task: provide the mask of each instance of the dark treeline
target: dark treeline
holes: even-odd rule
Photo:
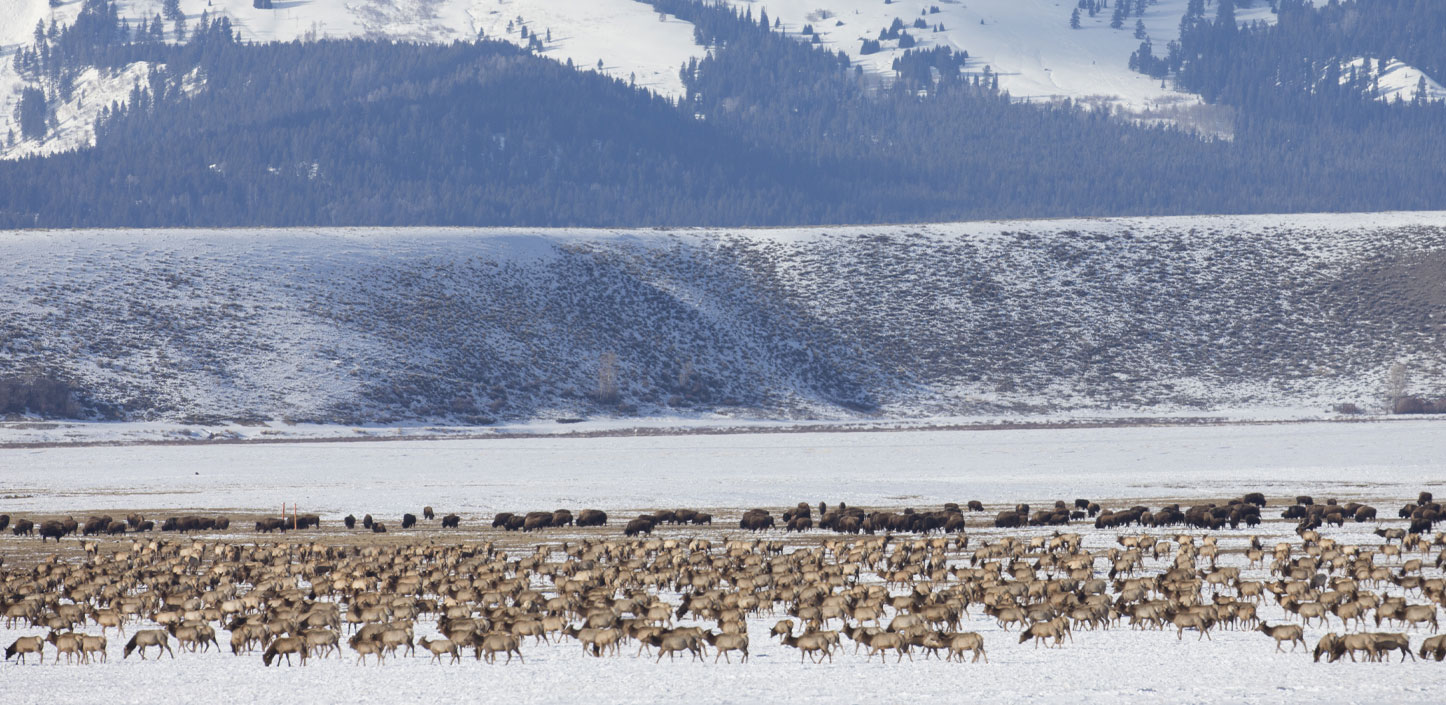
[[[1137,126],[1068,104],[1022,105],[997,91],[997,77],[964,73],[962,55],[937,50],[911,53],[895,64],[900,79],[881,89],[847,59],[750,16],[688,0],[655,0],[657,9],[690,21],[710,54],[681,68],[688,95],[679,105],[592,72],[580,72],[507,44],[483,42],[428,46],[359,40],[257,45],[239,43],[224,19],[200,21],[182,45],[161,43],[154,27],[118,27],[107,0],[88,0],[80,22],[68,31],[51,31],[17,59],[17,66],[53,97],[76,66],[120,67],[141,59],[166,65],[102,117],[95,149],[0,164],[0,226],[298,225],[319,224],[715,225],[901,221],[1030,216],[1442,208],[1446,139],[1427,108],[1398,119],[1423,123],[1416,135],[1384,122],[1299,132],[1290,123],[1243,119],[1234,142],[1202,140],[1177,130]],[[181,89],[200,78],[204,89]]]
[[[1331,0],[1316,6],[1301,0],[1277,0],[1277,22],[1237,25],[1233,0],[1217,0],[1213,20],[1208,18],[1204,0],[1192,0],[1181,23],[1181,40],[1168,44],[1164,56],[1155,56],[1147,42],[1131,60],[1134,68],[1158,78],[1173,76],[1176,86],[1202,95],[1207,101],[1231,104],[1256,117],[1361,125],[1397,121],[1419,130],[1428,123],[1446,123],[1446,111],[1439,106],[1422,106],[1414,94],[1406,102],[1415,105],[1386,107],[1373,99],[1381,93],[1378,78],[1388,59],[1399,59],[1434,76],[1442,76],[1446,61],[1446,4],[1435,0]]]

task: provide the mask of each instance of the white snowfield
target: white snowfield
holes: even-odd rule
[[[0,448],[0,512],[22,513],[133,509],[275,511],[285,502],[333,521],[348,513],[396,516],[430,505],[477,521],[502,511],[600,508],[611,512],[683,507],[789,507],[799,501],[842,501],[863,506],[932,507],[946,502],[1037,503],[1078,497],[1141,500],[1172,498],[1226,499],[1252,490],[1290,498],[1303,493],[1375,501],[1412,497],[1421,487],[1446,485],[1446,426],[1440,419],[1383,423],[1311,423],[1178,427],[811,433],[572,438],[527,438],[391,442]]]
[[[341,511],[368,511],[388,519],[426,503],[463,514],[467,541],[488,538],[470,529],[498,510],[593,506],[648,509],[683,506],[780,508],[801,501],[923,508],[973,498],[996,502],[1121,498],[1117,504],[1159,497],[1219,499],[1258,489],[1268,496],[1267,518],[1276,516],[1283,498],[1302,493],[1376,501],[1386,525],[1397,526],[1392,504],[1446,485],[1446,436],[1437,422],[1174,429],[1105,429],[1054,431],[856,434],[364,444],[0,450],[0,510],[15,514],[129,507],[184,509],[268,508],[293,500],[332,526]],[[974,606],[959,629],[983,634],[989,663],[963,664],[930,660],[867,662],[847,639],[832,663],[800,663],[798,652],[767,637],[769,625],[786,614],[762,615],[749,620],[751,660],[745,664],[654,661],[626,645],[619,657],[586,657],[575,641],[521,645],[526,663],[437,665],[424,655],[358,668],[354,654],[312,661],[305,667],[264,668],[258,655],[183,652],[160,661],[121,660],[122,639],[111,632],[107,663],[84,666],[46,665],[1,665],[7,702],[387,703],[472,701],[518,703],[871,703],[967,701],[993,703],[1439,703],[1444,665],[1433,661],[1317,664],[1305,653],[1277,653],[1270,638],[1256,632],[1215,629],[1208,641],[1170,631],[1080,630],[1059,650],[1018,643],[1018,629],[1003,630]],[[1222,565],[1246,566],[1238,551],[1253,534],[1266,544],[1295,539],[1288,522],[1275,521],[1252,530],[1221,531]],[[1377,546],[1376,524],[1349,524],[1323,532],[1343,543]],[[1110,549],[1118,532],[1076,525],[1090,551]],[[1268,599],[1259,616],[1273,625],[1288,617]],[[0,629],[2,643],[44,629]],[[1307,644],[1342,626],[1306,628]],[[971,546],[998,536],[993,530],[975,528]],[[417,636],[433,636],[434,622],[419,621]],[[658,536],[682,537],[691,530],[667,527]],[[1409,630],[1413,651],[1429,631]],[[1263,570],[1244,568],[1243,579],[1264,579]],[[3,535],[0,552],[23,541]],[[254,541],[251,532],[238,532],[231,540]],[[1013,532],[1048,535],[1044,528]],[[547,538],[568,540],[562,529]]]

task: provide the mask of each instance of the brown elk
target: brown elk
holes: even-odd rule
[[[1300,625],[1283,625],[1271,626],[1263,622],[1256,630],[1272,637],[1276,641],[1277,651],[1283,651],[1282,642],[1292,642],[1292,651],[1293,653],[1297,644],[1301,647],[1306,648],[1306,644],[1303,638],[1303,631]]]

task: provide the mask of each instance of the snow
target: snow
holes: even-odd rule
[[[595,507],[612,511],[684,506],[737,508],[784,506],[823,499],[867,506],[924,506],[977,499],[990,503],[1041,502],[1062,498],[1221,499],[1257,489],[1272,497],[1311,493],[1381,502],[1446,484],[1446,426],[1438,419],[1383,423],[1303,423],[1191,426],[853,432],[749,433],[710,435],[510,438],[388,442],[1,448],[3,509],[12,512],[78,512],[129,508],[263,511],[290,501],[330,519],[352,512],[391,515],[433,504],[475,519],[518,509]]]
[[[117,71],[88,68],[80,72],[75,79],[72,99],[55,105],[56,127],[41,140],[20,140],[12,147],[6,148],[0,144],[0,158],[18,158],[28,156],[42,156],[69,151],[93,145],[95,140],[94,123],[103,110],[117,103],[127,105],[131,89],[137,85],[145,86],[152,66],[149,62],[134,62]],[[0,136],[10,129],[18,130],[18,125],[9,127],[0,118]],[[194,84],[188,84],[191,93],[197,88]]]
[[[181,0],[180,5],[193,29],[203,12],[228,16],[244,41],[284,41],[358,37],[441,43],[485,37],[527,45],[520,35],[521,26],[551,37],[541,54],[565,63],[569,58],[580,70],[595,70],[601,58],[603,73],[671,98],[680,98],[684,92],[678,71],[690,57],[701,57],[704,50],[693,42],[692,25],[671,17],[662,22],[650,6],[631,0],[344,0],[278,0],[272,10],[254,9],[251,0]],[[59,129],[43,142],[21,141],[10,149],[0,142],[0,159],[47,154],[93,145],[93,121],[100,108],[115,100],[125,101],[135,73],[144,70],[144,64],[128,66],[121,76],[104,76],[87,71],[77,82],[77,95],[87,96],[59,107]],[[0,15],[0,141],[11,130],[20,132],[13,116],[23,82],[12,66],[12,54],[19,46],[32,44],[36,21],[72,23],[82,3],[72,0],[52,9],[48,0],[5,0],[5,12]],[[116,0],[118,12],[133,28],[161,13],[162,0]],[[509,32],[505,26],[519,17],[524,21]],[[167,40],[173,40],[171,22],[166,22]]]
[[[1067,25],[1073,4],[1062,0],[899,0],[886,4],[878,0],[727,0],[731,5],[782,20],[782,28],[795,35],[810,23],[829,49],[842,50],[876,76],[892,77],[891,61],[903,52],[886,40],[883,52],[861,56],[862,39],[873,39],[897,17],[909,26],[919,16],[932,26],[943,22],[946,31],[907,28],[920,47],[945,46],[970,52],[969,73],[980,74],[986,67],[1000,78],[1000,87],[1021,101],[1070,99],[1085,105],[1116,108],[1140,115],[1141,120],[1189,123],[1202,132],[1228,136],[1209,112],[1199,113],[1200,97],[1176,90],[1127,68],[1128,56],[1139,47],[1133,15],[1120,30],[1109,28],[1111,10],[1082,15],[1079,31]],[[603,73],[675,99],[686,93],[678,74],[681,65],[706,53],[693,41],[692,26],[671,16],[660,17],[649,5],[633,0],[287,0],[268,10],[253,9],[251,0],[182,0],[181,7],[193,25],[202,12],[227,15],[246,41],[285,41],[358,36],[422,42],[469,40],[481,35],[527,46],[522,31],[552,36],[540,53],[583,70],[595,70],[600,59]],[[13,9],[0,19],[0,137],[15,126],[12,116],[21,84],[6,56],[28,42],[37,20],[72,22],[81,4],[72,0],[52,10],[46,0],[7,0]],[[41,144],[23,143],[0,153],[0,159],[51,153],[93,144],[91,126],[99,99],[123,99],[131,84],[121,79],[87,76],[80,85],[93,100],[63,105],[59,133]],[[1175,37],[1188,0],[1162,0],[1148,6],[1142,20],[1158,53]],[[1420,71],[1394,64],[1383,79],[1383,100],[1414,91]],[[135,25],[160,13],[162,0],[116,0],[120,15]],[[1236,10],[1240,23],[1275,21],[1267,3],[1259,2]],[[1428,77],[1434,97],[1446,97],[1446,91]]]
[[[978,75],[987,66],[999,76],[1000,88],[1018,99],[1041,100],[1071,99],[1080,102],[1140,110],[1200,102],[1197,96],[1161,86],[1160,81],[1128,69],[1128,57],[1142,42],[1132,36],[1136,17],[1131,16],[1122,30],[1110,29],[1111,10],[1104,10],[1092,18],[1082,12],[1080,30],[1070,29],[1069,18],[1075,3],[1056,0],[897,0],[887,4],[879,0],[728,0],[739,8],[751,8],[755,17],[765,8],[771,20],[781,19],[786,30],[794,34],[810,23],[829,49],[843,51],[869,71],[891,77],[893,59],[902,54],[893,41],[882,41],[884,51],[866,56],[860,54],[863,39],[874,39],[898,17],[922,49],[944,46],[968,52],[971,59],[965,70]],[[1142,19],[1157,52],[1176,37],[1188,0],[1163,0],[1148,6]],[[911,28],[914,19],[922,18],[932,26],[943,22],[945,32]],[[931,7],[938,7],[939,13],[928,14]]]
[[[1373,92],[1373,96],[1377,101],[1392,102],[1400,101],[1409,103],[1415,100],[1423,78],[1426,90],[1426,101],[1446,101],[1446,90],[1439,82],[1419,69],[1393,58],[1386,61],[1383,70],[1378,60],[1370,59],[1368,67],[1366,57],[1357,57],[1342,64],[1340,81],[1342,85],[1349,84],[1353,72],[1364,76],[1366,72],[1377,79],[1377,87]]]
[[[522,29],[552,37],[541,54],[564,63],[569,61],[580,70],[596,70],[601,59],[603,73],[669,97],[680,98],[686,93],[678,71],[690,57],[700,57],[704,50],[693,41],[693,25],[672,16],[662,17],[648,5],[632,0],[474,0],[470,10],[477,28],[489,38],[502,39],[526,46],[528,41],[521,38]]]
[[[299,502],[302,511],[321,511],[328,526],[344,511],[391,517],[427,504],[464,514],[462,533],[416,533],[441,542],[476,541],[498,536],[475,527],[497,510],[598,506],[616,510],[687,506],[778,509],[801,500],[919,508],[976,497],[992,504],[1074,499],[1224,498],[1259,489],[1272,501],[1265,514],[1273,519],[1282,497],[1302,493],[1378,502],[1383,517],[1394,517],[1389,505],[1446,485],[1446,438],[1439,423],[1299,424],[1276,426],[859,434],[743,435],[720,438],[629,438],[0,450],[2,508],[11,514],[133,508],[273,511],[283,501]],[[111,635],[108,664],[2,666],[15,703],[42,692],[48,702],[85,702],[104,690],[106,702],[337,702],[442,702],[465,692],[483,700],[524,703],[684,701],[701,705],[746,701],[804,703],[932,701],[968,697],[988,702],[1168,703],[1221,701],[1251,703],[1439,702],[1440,664],[1429,661],[1315,664],[1306,653],[1275,653],[1271,640],[1256,632],[1216,629],[1209,640],[1171,638],[1171,631],[1078,630],[1062,649],[1036,649],[973,608],[960,629],[982,633],[990,662],[971,665],[922,660],[871,664],[847,642],[831,664],[800,663],[797,653],[765,635],[778,614],[750,618],[750,663],[653,662],[626,645],[619,657],[593,659],[572,642],[522,645],[526,663],[434,665],[427,656],[389,659],[383,667],[354,667],[354,656],[314,660],[306,667],[264,669],[257,654],[239,657],[215,651],[141,662],[120,659],[123,640]],[[1295,538],[1288,523],[1275,521],[1248,531],[1219,531],[1223,565],[1240,566],[1247,581],[1267,577],[1238,554],[1251,534],[1268,545]],[[1322,530],[1343,544],[1379,546],[1373,523]],[[1074,526],[1091,552],[1112,548],[1117,532]],[[1287,616],[1267,600],[1259,616],[1277,624]],[[0,629],[2,643],[44,629]],[[994,529],[970,529],[973,544],[998,537]],[[691,536],[697,529],[662,528],[659,537]],[[565,529],[533,538],[556,542],[572,538]],[[1305,631],[1311,646],[1327,630],[1316,626]],[[432,620],[418,622],[418,637],[433,634]],[[1014,535],[1047,535],[1051,529],[1024,529]],[[3,536],[0,551],[25,540]],[[1413,647],[1428,633],[1409,631]],[[228,538],[253,541],[249,531]]]
[[[634,230],[385,228],[35,231],[0,233],[0,275],[10,293],[0,374],[52,369],[97,401],[131,410],[123,420],[172,423],[171,428],[134,429],[140,437],[167,438],[183,423],[222,434],[293,436],[295,423],[397,426],[472,426],[584,417],[646,425],[654,418],[876,422],[889,420],[1197,416],[1296,418],[1324,415],[1345,401],[1379,412],[1385,370],[1398,359],[1411,365],[1414,393],[1433,395],[1446,375],[1434,329],[1409,292],[1394,293],[1388,262],[1432,261],[1446,244],[1446,213],[1402,213],[1047,220],[823,228]],[[600,354],[616,352],[628,409],[605,408],[590,401]],[[686,363],[713,386],[708,400],[677,399],[679,367]],[[65,440],[109,433],[103,426],[17,430],[21,437]],[[236,421],[267,422],[252,431],[221,426]]]

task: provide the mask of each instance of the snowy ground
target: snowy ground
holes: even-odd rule
[[[518,421],[483,426],[415,424],[391,425],[288,424],[282,421],[247,423],[190,424],[171,422],[115,422],[36,419],[0,422],[0,447],[34,447],[54,445],[109,445],[208,442],[365,441],[426,440],[528,437],[590,437],[605,436],[714,435],[746,433],[855,432],[887,432],[903,430],[985,430],[1015,428],[1283,423],[1306,421],[1367,422],[1401,421],[1405,417],[1360,417],[1303,407],[1257,407],[1203,411],[1187,416],[1160,414],[1142,416],[1125,410],[1019,416],[928,417],[917,419],[846,420],[785,420],[728,416],[714,413],[683,416]]]
[[[127,509],[270,511],[286,502],[333,519],[349,513],[391,516],[430,505],[480,520],[500,511],[594,507],[612,511],[688,507],[787,507],[799,501],[926,507],[976,499],[992,503],[1037,502],[1076,498],[1229,498],[1252,490],[1279,497],[1307,493],[1375,501],[1411,497],[1423,486],[1446,486],[1446,424],[1427,420],[1362,424],[1314,423],[1233,426],[765,434],[330,443],[18,448],[0,449],[0,511],[32,513]]]
[[[19,513],[109,508],[266,508],[291,500],[331,518],[346,510],[400,513],[426,503],[476,519],[497,509],[592,505],[610,508],[695,506],[779,508],[803,499],[918,507],[975,497],[991,502],[1090,497],[1151,498],[1227,497],[1258,489],[1271,498],[1270,517],[1281,496],[1303,492],[1377,501],[1387,517],[1391,504],[1446,485],[1446,436],[1434,422],[1396,424],[864,434],[252,446],[87,448],[0,451],[0,510]],[[83,702],[148,703],[159,699],[207,703],[441,701],[458,697],[513,703],[638,702],[893,702],[968,698],[988,702],[1172,703],[1217,702],[1277,703],[1440,702],[1441,665],[1435,662],[1314,664],[1306,654],[1274,653],[1271,641],[1255,632],[1215,630],[1209,642],[1164,631],[1080,631],[1061,649],[1035,649],[974,610],[961,629],[983,633],[990,663],[868,663],[847,644],[833,663],[809,664],[765,636],[776,615],[751,620],[752,659],[747,665],[650,661],[625,648],[621,658],[592,659],[569,640],[557,645],[523,644],[526,664],[441,666],[423,657],[392,659],[383,668],[352,666],[352,654],[297,668],[264,669],[258,656],[183,653],[162,662],[120,659],[121,640],[112,633],[109,663],[86,666],[3,665],[7,702]],[[1238,551],[1251,533],[1267,544],[1295,538],[1288,524],[1276,520],[1251,531],[1222,531],[1223,565],[1244,565]],[[1371,524],[1348,524],[1325,534],[1347,544],[1379,545]],[[1095,552],[1112,546],[1116,532],[1074,527]],[[0,629],[0,642],[43,630]],[[1271,604],[1260,616],[1277,624],[1285,615]],[[4,536],[0,551],[14,550],[23,540]],[[975,542],[997,536],[993,530],[974,528]],[[1305,634],[1311,646],[1326,629],[1312,626]],[[1244,579],[1261,579],[1264,573],[1246,569]],[[692,530],[666,529],[664,535],[681,536]],[[1410,631],[1414,647],[1427,633]]]

